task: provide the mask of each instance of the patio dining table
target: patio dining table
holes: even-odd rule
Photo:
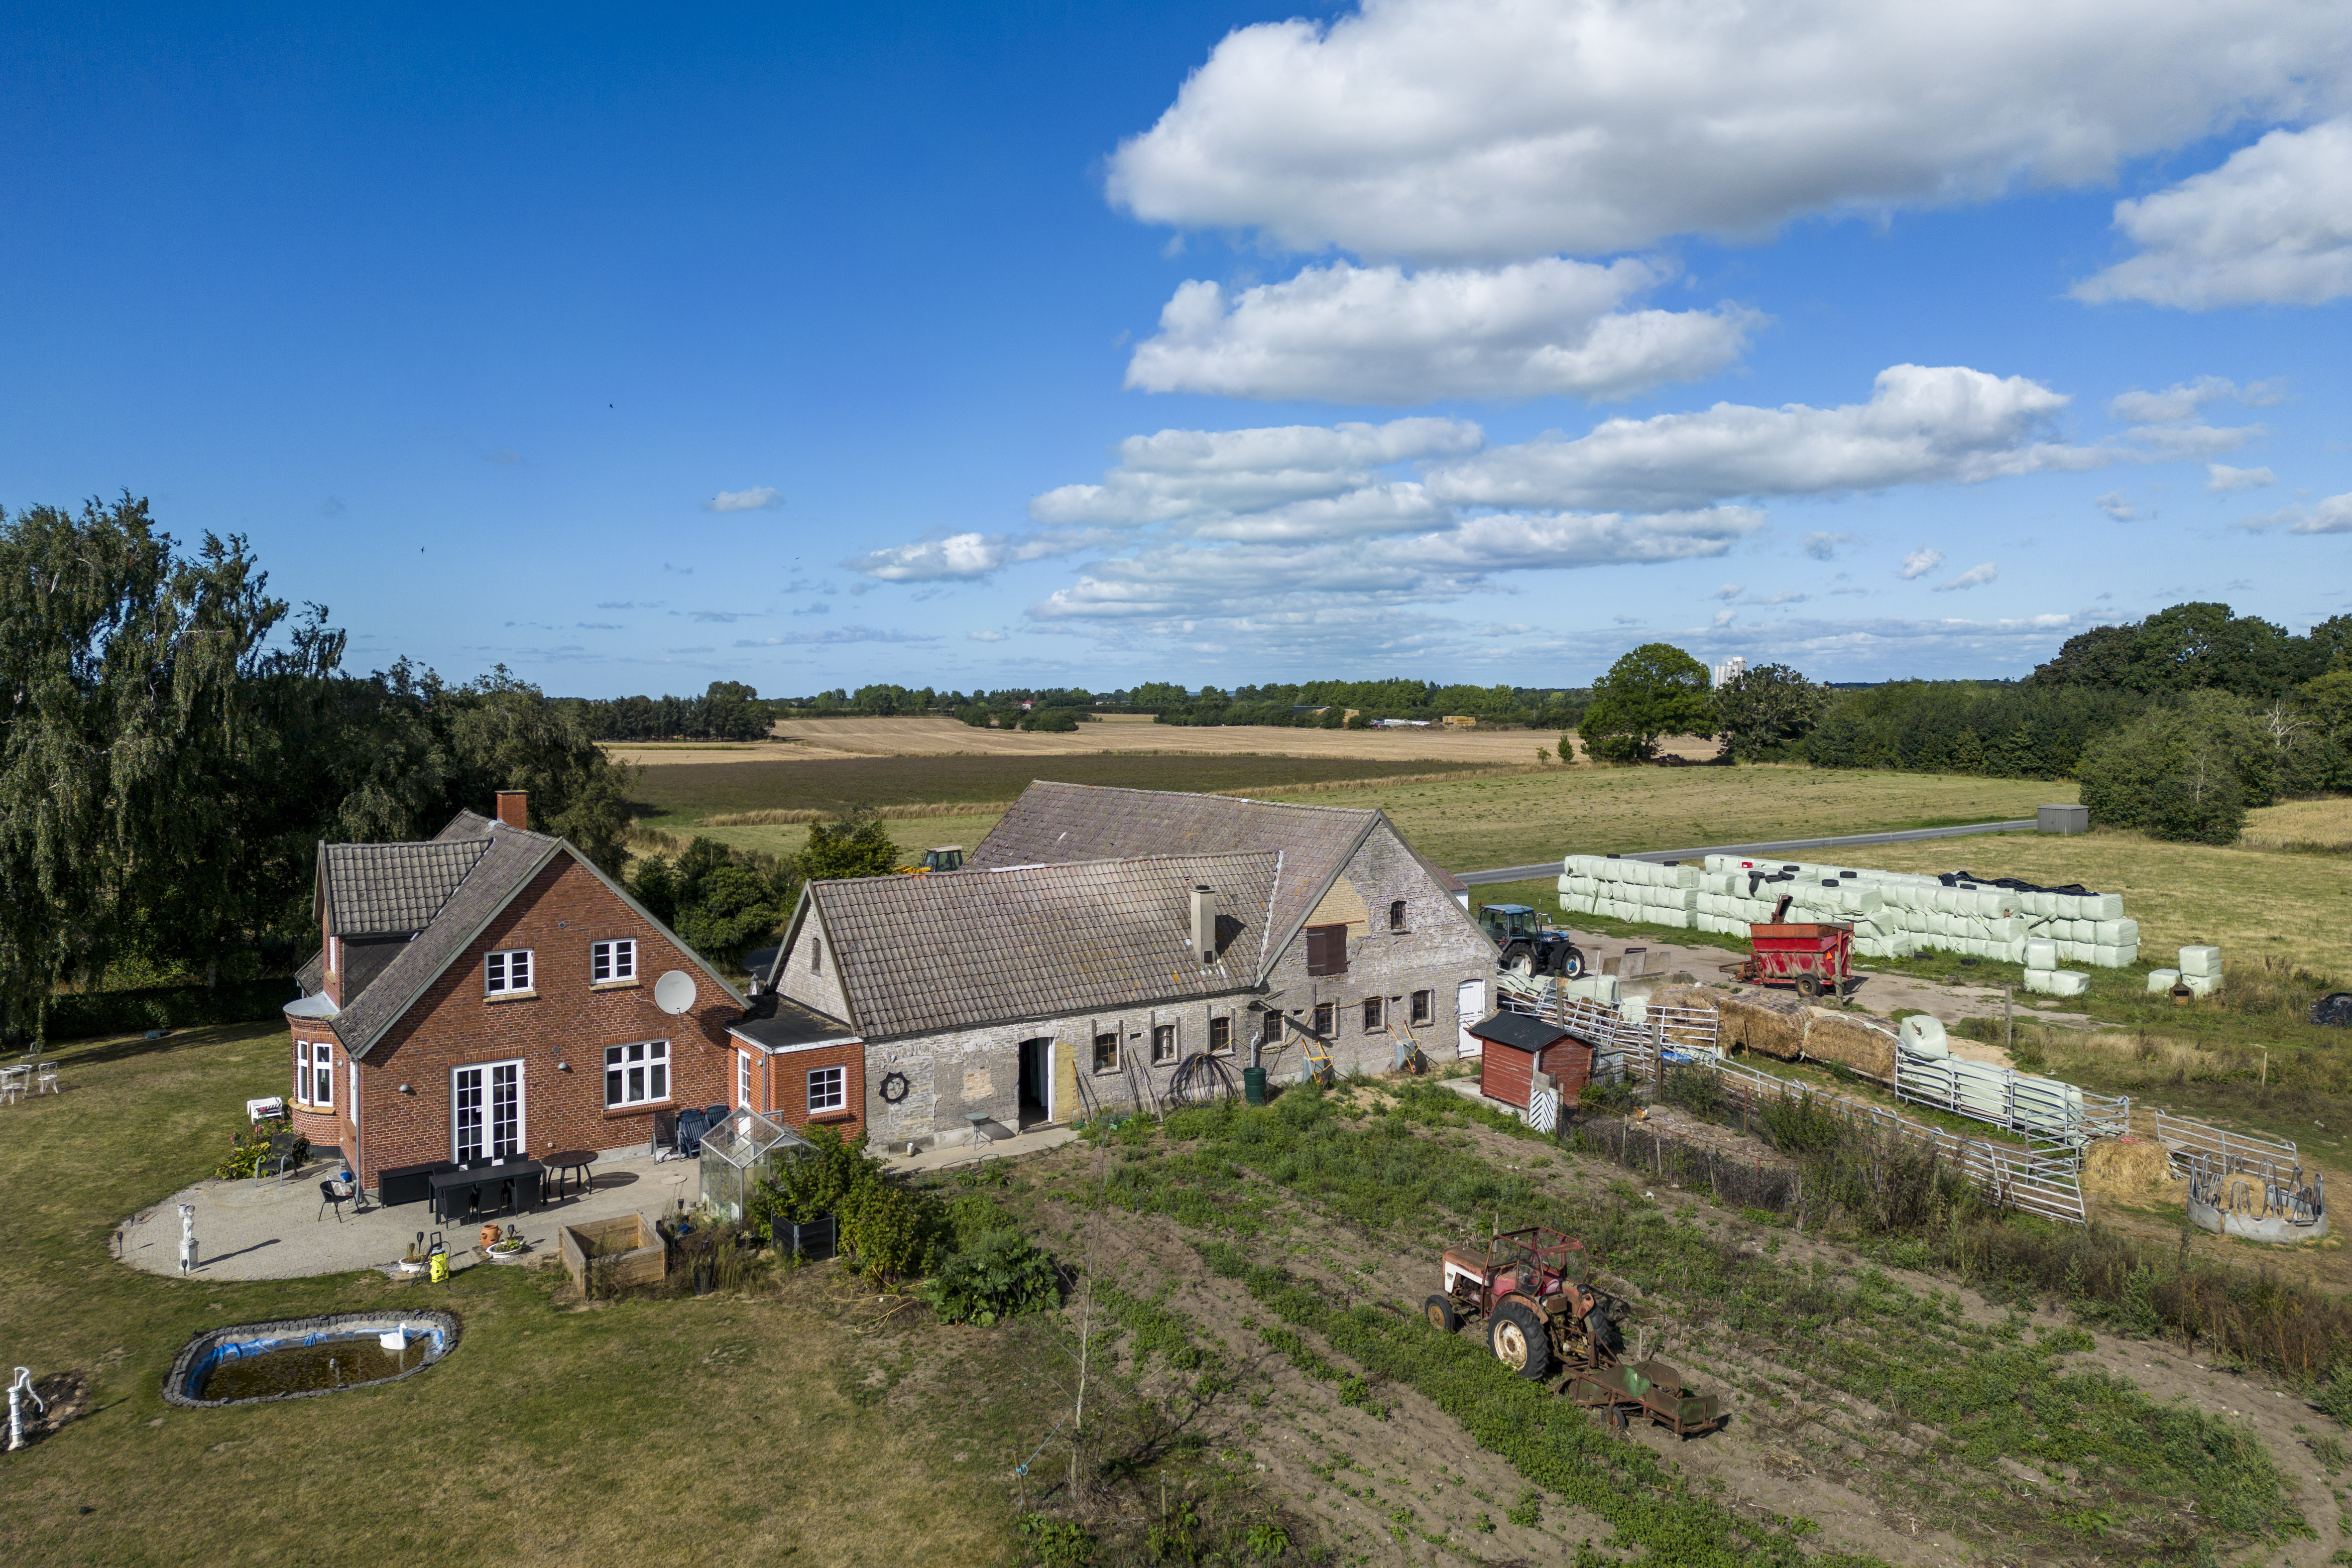
[[[545,1168],[536,1161],[511,1157],[498,1164],[486,1160],[432,1173],[426,1179],[436,1220],[445,1224],[467,1213],[471,1190],[480,1188],[480,1209],[486,1214],[503,1207],[499,1198],[505,1183],[513,1182],[515,1210],[539,1207]]]

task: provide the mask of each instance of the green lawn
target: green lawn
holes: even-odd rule
[[[841,1327],[832,1269],[808,1270],[759,1297],[639,1300],[564,1310],[551,1300],[560,1272],[477,1268],[442,1287],[394,1285],[374,1272],[289,1282],[217,1283],[147,1276],[110,1260],[107,1239],[119,1221],[205,1173],[248,1097],[283,1090],[284,1033],[274,1026],[58,1047],[67,1093],[0,1108],[0,1205],[11,1243],[0,1255],[0,1361],[94,1377],[91,1412],[34,1449],[0,1460],[0,1534],[11,1561],[87,1564],[639,1563],[683,1550],[695,1561],[996,1563],[1013,1557],[1003,1482],[1018,1438],[1051,1424],[1021,1337],[931,1328],[908,1356],[957,1370],[956,1392],[909,1412],[872,1398],[860,1341]],[[390,1387],[238,1409],[191,1412],[165,1406],[159,1387],[171,1358],[192,1333],[211,1325],[395,1304],[444,1307],[463,1320],[464,1341],[444,1365]]]

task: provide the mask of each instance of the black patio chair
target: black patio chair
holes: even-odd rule
[[[666,1147],[675,1152],[677,1149],[677,1117],[670,1111],[656,1111],[654,1115],[647,1152],[649,1157],[657,1157]]]
[[[339,1224],[342,1222],[341,1205],[352,1200],[354,1194],[341,1183],[329,1178],[319,1183],[321,1198],[319,1214],[322,1215],[328,1207],[332,1206]]]
[[[695,1109],[688,1109],[678,1113],[676,1136],[678,1154],[684,1158],[698,1158],[700,1142],[709,1124],[705,1111]]]

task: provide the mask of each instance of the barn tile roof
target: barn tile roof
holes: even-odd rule
[[[874,1039],[1231,994],[1255,984],[1266,960],[1267,917],[1289,875],[1281,852],[1170,855],[813,883],[805,895],[822,920],[858,1031]],[[1218,892],[1220,961],[1205,967],[1191,954],[1191,889],[1204,883]]]
[[[1031,785],[976,849],[969,863],[987,868],[1112,859],[1128,857],[1277,851],[1284,855],[1284,873],[1270,919],[1273,940],[1281,943],[1304,920],[1382,816],[1378,810],[1304,805],[1215,795],[1036,782]]]

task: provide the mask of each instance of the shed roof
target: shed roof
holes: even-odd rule
[[[1289,877],[1283,854],[1259,853],[1158,856],[810,883],[787,939],[795,941],[812,907],[823,922],[857,1032],[874,1039],[1235,993],[1255,984],[1266,960],[1267,911]],[[1219,961],[1203,966],[1191,952],[1191,889],[1202,883],[1218,892]]]
[[[1275,944],[1286,942],[1345,867],[1350,857],[1383,817],[1378,810],[1304,805],[1217,795],[1072,784],[1042,780],[1033,783],[972,854],[969,864],[987,868],[1117,859],[1121,858],[1279,851],[1284,868],[1268,921]]]
[[[755,999],[747,1014],[729,1026],[730,1034],[772,1053],[812,1045],[855,1039],[855,1033],[846,1023],[771,991]]]
[[[1469,1028],[1468,1033],[1482,1040],[1533,1054],[1566,1040],[1585,1044],[1568,1029],[1537,1016],[1511,1012],[1499,1012]]]

